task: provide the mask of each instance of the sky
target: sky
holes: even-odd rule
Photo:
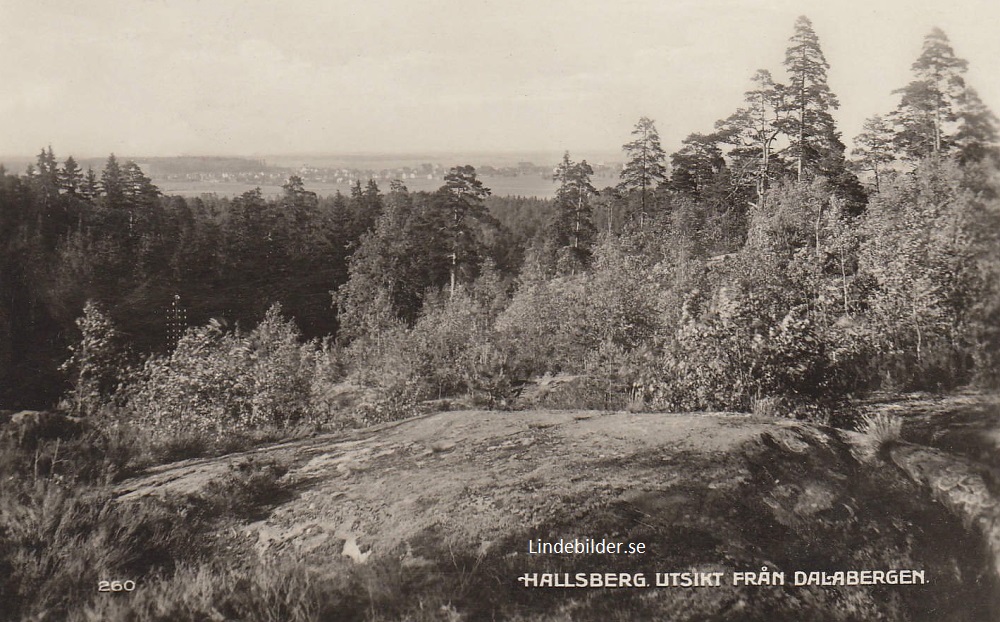
[[[51,143],[57,156],[100,157],[112,152],[132,156],[305,154],[334,153],[536,152],[617,153],[640,116],[653,117],[668,153],[690,132],[707,131],[739,106],[753,72],[764,67],[783,80],[782,58],[798,14],[810,17],[830,65],[829,84],[842,103],[835,115],[848,145],[866,117],[891,111],[897,101],[890,91],[906,84],[925,35],[936,25],[948,33],[957,55],[969,61],[968,81],[991,108],[1000,112],[1000,3],[995,0],[523,0],[210,0],[0,0],[0,155],[32,155]]]

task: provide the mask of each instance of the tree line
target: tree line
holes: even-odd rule
[[[58,371],[79,331],[76,318],[91,300],[91,326],[113,326],[132,362],[169,355],[187,333],[216,319],[218,331],[249,330],[278,302],[306,338],[333,338],[340,368],[405,401],[462,391],[496,403],[522,379],[545,372],[570,371],[593,378],[595,395],[634,400],[648,408],[750,407],[771,398],[802,404],[880,386],[947,386],[995,374],[996,316],[994,230],[997,120],[963,79],[967,67],[937,28],[928,36],[894,112],[867,121],[850,159],[832,115],[840,103],[827,83],[828,65],[809,19],[798,18],[784,58],[784,82],[763,69],[755,74],[741,106],[707,133],[692,133],[668,159],[651,118],[640,118],[623,150],[626,158],[618,186],[597,189],[591,165],[566,153],[553,171],[558,190],[553,200],[492,196],[471,166],[454,166],[436,192],[410,192],[403,183],[355,185],[348,196],[319,197],[290,176],[280,197],[265,198],[258,189],[233,198],[163,196],[138,165],[110,156],[101,172],[82,171],[71,156],[60,165],[49,146],[23,176],[0,171],[0,402],[12,406],[44,404],[63,394],[68,380]],[[97,393],[115,393],[110,380]],[[96,320],[99,307],[109,324]]]

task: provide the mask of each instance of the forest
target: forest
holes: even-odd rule
[[[591,184],[592,167],[567,153],[554,172],[559,191],[555,201],[491,196],[470,166],[456,166],[436,193],[409,192],[402,183],[355,185],[350,196],[317,197],[292,175],[276,200],[252,190],[234,198],[163,196],[136,164],[109,157],[102,171],[82,171],[71,156],[60,164],[48,146],[22,176],[4,172],[0,186],[3,302],[0,312],[0,402],[6,408],[65,406],[79,413],[138,408],[127,389],[164,380],[150,370],[173,370],[188,347],[223,359],[226,340],[245,341],[260,321],[285,327],[299,345],[343,374],[413,405],[424,399],[466,395],[497,402],[529,378],[559,372],[585,375],[596,400],[658,410],[740,408],[779,401],[792,414],[877,388],[947,388],[996,378],[996,119],[962,77],[966,67],[939,29],[928,35],[895,111],[868,119],[849,157],[833,118],[839,101],[826,82],[827,63],[808,18],[798,20],[786,54],[784,83],[762,70],[754,75],[743,106],[706,133],[691,133],[668,159],[650,118],[637,122],[618,185],[599,190]],[[220,411],[242,416],[242,405],[219,403]],[[217,396],[249,404],[254,396]],[[297,369],[304,383],[315,371]]]
[[[661,145],[654,120],[642,117],[623,146],[625,161],[617,186],[596,189],[591,166],[568,153],[554,167],[555,200],[492,196],[470,165],[453,166],[436,192],[410,192],[402,182],[356,184],[349,195],[316,196],[294,175],[277,198],[253,190],[232,198],[164,196],[136,163],[109,156],[101,171],[87,170],[47,146],[23,175],[0,169],[0,408],[57,410],[90,429],[88,441],[74,448],[43,443],[5,460],[4,471],[98,482],[116,481],[151,463],[297,435],[301,430],[354,428],[400,419],[453,403],[500,410],[535,406],[643,412],[733,411],[852,427],[849,403],[877,391],[948,391],[962,386],[1000,387],[1000,151],[997,119],[964,78],[967,67],[940,29],[927,34],[908,83],[893,91],[899,105],[867,120],[849,150],[834,120],[840,101],[827,83],[828,64],[809,19],[798,18],[784,58],[785,76],[758,70],[740,108],[711,127],[694,132],[669,156]],[[521,400],[526,384],[559,374],[574,380],[539,403]],[[25,616],[36,606],[38,584],[8,582],[3,592]],[[52,592],[73,593],[70,570],[60,587]]]

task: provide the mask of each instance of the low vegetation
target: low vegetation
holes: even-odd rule
[[[901,439],[902,435],[902,426],[903,422],[901,417],[887,413],[879,412],[879,413],[863,415],[860,419],[860,431],[870,437],[880,446],[884,446],[888,444]]]
[[[2,619],[65,620],[79,614],[81,605],[99,599],[98,580],[132,581],[138,584],[154,584],[162,577],[192,565],[207,564],[217,554],[238,550],[239,542],[227,539],[225,527],[259,515],[262,509],[280,501],[291,484],[280,479],[288,468],[272,461],[247,459],[195,495],[162,497],[153,496],[127,502],[116,500],[109,487],[101,485],[122,476],[121,465],[136,459],[136,447],[92,431],[71,441],[39,439],[29,442],[8,436],[2,440],[4,461],[0,469],[0,597],[4,604]],[[119,458],[111,461],[100,449],[113,447]]]

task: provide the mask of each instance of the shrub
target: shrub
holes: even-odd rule
[[[408,378],[423,385],[423,392],[427,397],[436,398],[469,392],[468,375],[467,371],[472,364],[472,350],[475,342],[481,342],[488,327],[488,319],[484,311],[472,297],[463,292],[446,301],[425,303],[424,311],[413,328],[402,341],[400,354]]]
[[[865,238],[859,250],[859,272],[869,285],[865,302],[867,318],[873,329],[873,359],[886,388],[941,390],[966,382],[972,377],[972,362],[985,363],[977,344],[989,331],[976,333],[983,301],[989,298],[984,286],[989,280],[989,255],[996,256],[995,242],[988,239],[996,223],[996,214],[984,209],[971,191],[962,187],[962,172],[952,163],[928,161],[920,164],[913,176],[900,176],[872,201],[861,224]]]
[[[334,343],[331,339],[327,338],[318,343],[317,347],[312,354],[312,369],[308,393],[309,397],[308,406],[309,417],[318,422],[327,422],[335,415],[343,410],[345,405],[342,393],[337,391],[337,387],[345,378],[347,374],[347,356],[341,347]]]
[[[237,518],[259,518],[260,508],[278,503],[288,490],[288,484],[282,479],[288,473],[288,466],[280,461],[250,456],[231,463],[227,472],[223,477],[211,481],[196,495],[201,504],[206,507],[213,517]]]
[[[355,416],[362,425],[373,425],[411,417],[417,414],[417,407],[419,400],[420,389],[414,381],[404,381],[404,382],[381,387],[377,391],[377,396],[374,400],[363,402],[356,407]]]
[[[490,318],[495,312],[495,300],[490,297],[477,298],[463,291],[457,291],[454,297],[445,298],[442,292],[429,297],[415,325],[410,329],[399,327],[357,340],[349,348],[350,357],[356,362],[355,376],[360,383],[375,390],[377,397],[358,407],[358,416],[366,423],[380,422],[412,415],[420,401],[468,394],[477,402],[491,407],[504,405],[516,390],[507,353],[497,348],[490,332]]]
[[[469,353],[470,364],[466,369],[466,382],[474,403],[492,409],[505,409],[513,406],[513,400],[520,394],[521,383],[514,377],[508,355],[489,341],[474,344]]]
[[[512,368],[517,375],[525,378],[549,372],[580,372],[587,352],[599,343],[599,334],[588,320],[588,301],[585,274],[524,284],[515,294],[510,304],[499,316],[496,323],[496,341],[507,355]]]
[[[861,416],[858,431],[866,435],[872,442],[876,450],[886,446],[901,439],[903,419],[898,416],[883,412],[873,414],[866,414]]]
[[[119,333],[109,318],[95,302],[88,300],[84,307],[82,316],[75,321],[81,335],[80,340],[70,348],[71,356],[60,368],[70,379],[71,389],[66,399],[70,410],[74,415],[91,415],[100,411],[108,402],[124,374],[125,368],[124,348]]]
[[[245,335],[237,331],[227,332],[220,323],[214,321],[204,327],[188,330],[170,355],[150,357],[127,390],[127,408],[135,422],[147,426],[159,435],[181,436],[192,432],[214,438],[271,425],[284,425],[311,416],[310,397],[317,388],[312,385],[317,365],[316,344],[299,344],[299,334],[293,323],[282,319],[279,306],[274,305],[254,330]]]
[[[74,431],[72,437],[58,436],[50,439],[34,433],[26,437],[17,428],[9,427],[0,435],[0,479],[8,477],[24,480],[35,480],[52,477],[82,484],[114,482],[133,474],[145,465],[147,458],[134,431],[116,426],[95,425],[92,421],[74,422]]]

